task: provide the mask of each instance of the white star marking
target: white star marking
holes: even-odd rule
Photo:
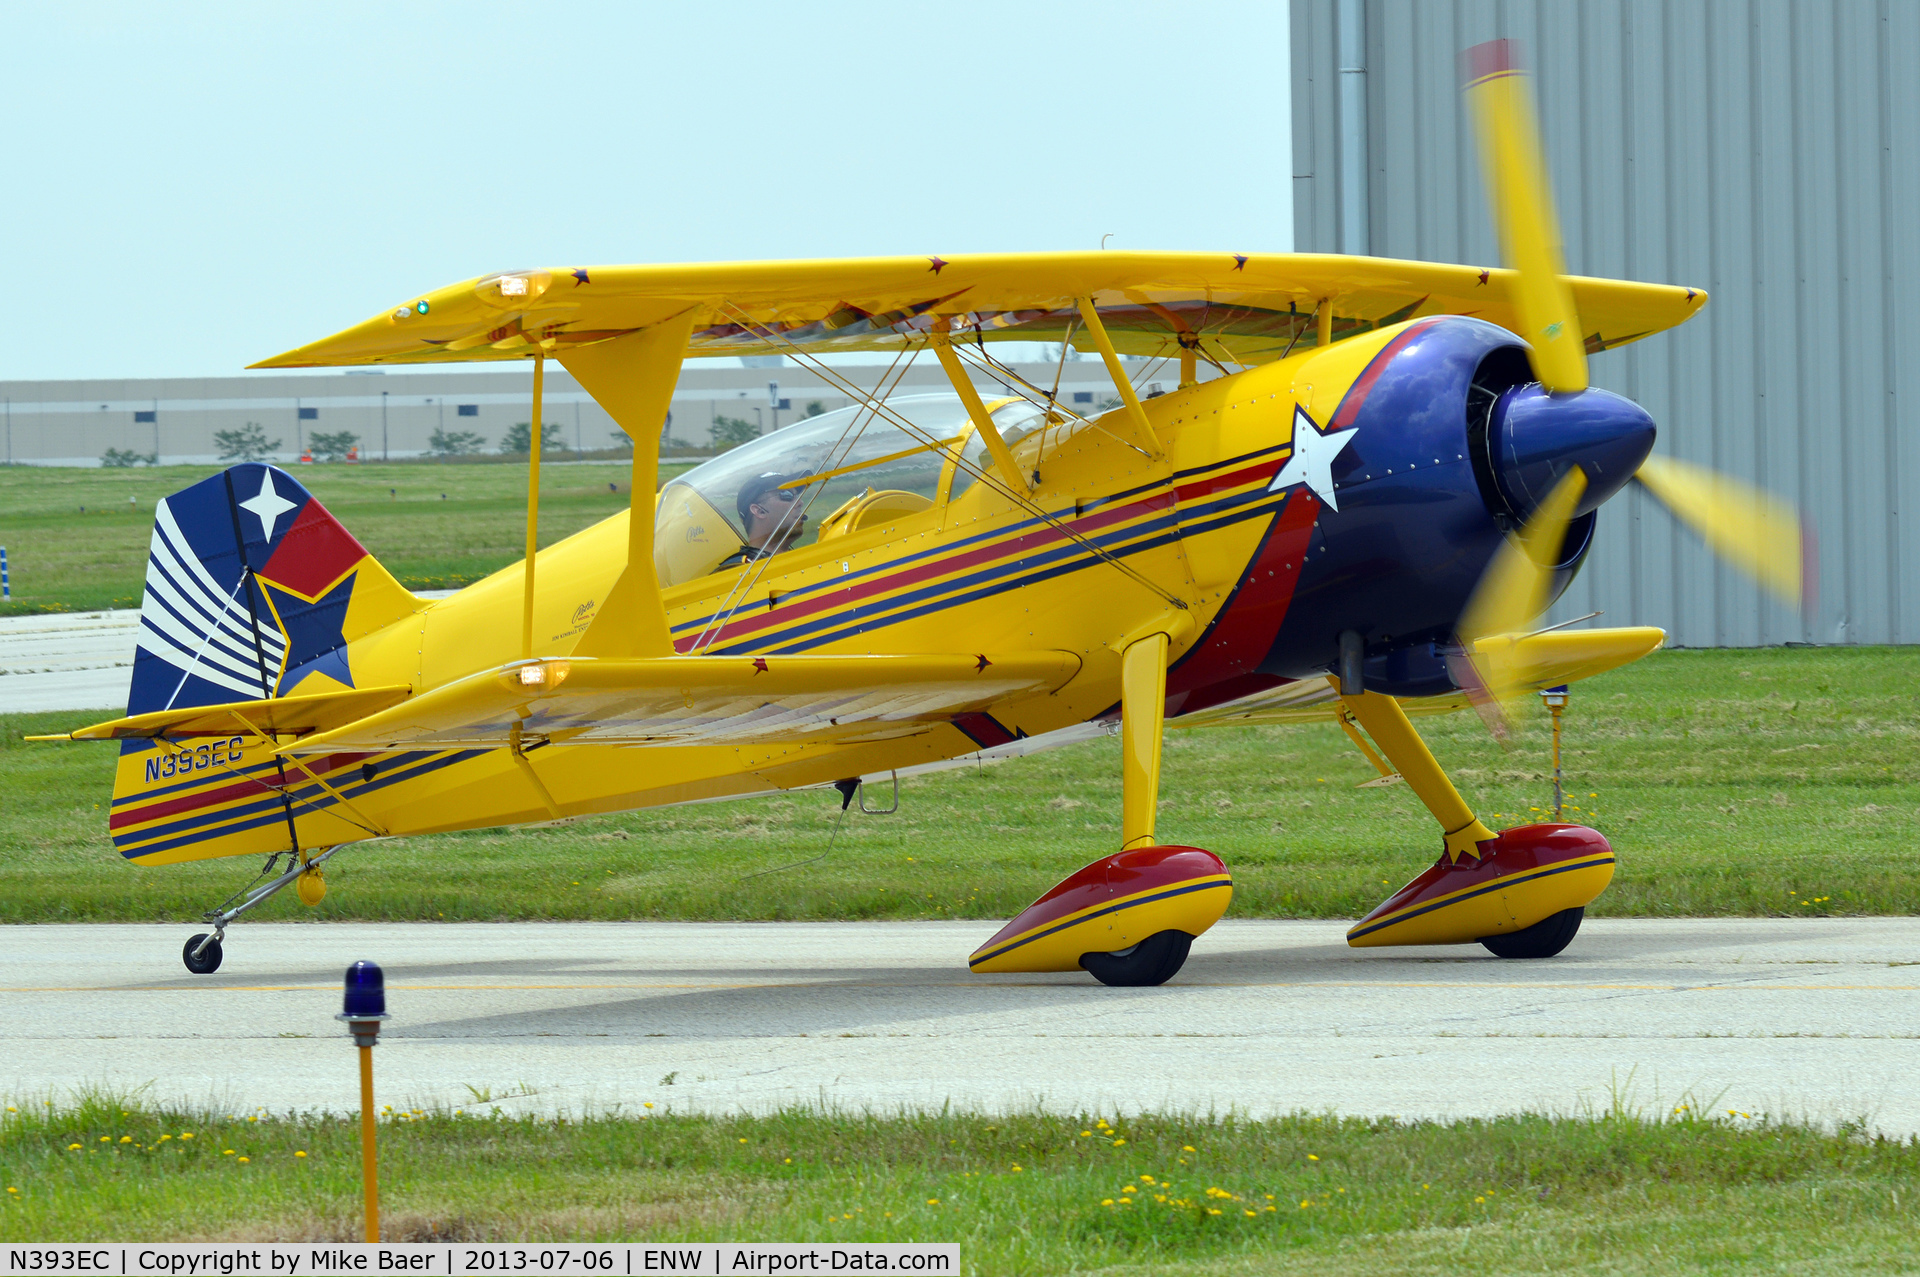
[[[1269,486],[1269,492],[1304,483],[1335,512],[1339,511],[1330,467],[1357,432],[1356,426],[1323,434],[1303,408],[1296,405],[1292,441],[1293,453]]]
[[[273,483],[270,469],[263,468],[261,488],[257,495],[239,503],[241,507],[255,514],[262,524],[264,539],[271,542],[278,519],[283,513],[296,508],[296,503],[287,500],[278,493]]]

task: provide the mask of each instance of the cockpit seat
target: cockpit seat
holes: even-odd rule
[[[933,502],[926,496],[909,491],[896,489],[876,490],[871,487],[847,500],[821,523],[817,539],[822,542],[878,526],[889,520],[913,514],[931,508]]]

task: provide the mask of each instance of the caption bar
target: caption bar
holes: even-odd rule
[[[0,1247],[6,1277],[46,1274],[97,1274],[106,1277],[344,1277],[360,1274],[433,1274],[457,1277],[468,1275],[551,1274],[555,1277],[725,1277],[730,1274],[757,1275],[859,1273],[959,1274],[958,1243],[741,1243],[568,1245],[404,1243],[270,1244],[266,1243],[144,1244],[15,1244]]]

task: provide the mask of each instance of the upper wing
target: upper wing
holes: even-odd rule
[[[1529,671],[1520,690],[1538,690],[1578,681],[1634,661],[1660,647],[1666,635],[1657,627],[1611,627],[1543,632],[1519,638],[1500,636],[1484,641],[1515,645],[1519,650],[1513,662]],[[1330,681],[1311,677],[1167,721],[1169,726],[1196,727],[1266,723],[1334,722],[1339,718],[1341,700]],[[1439,696],[1398,698],[1408,716],[1440,714],[1468,708],[1471,702],[1465,691]]]
[[[351,329],[256,364],[254,368],[512,359],[607,340],[694,310],[690,357],[899,348],[903,337],[924,336],[942,316],[960,333],[986,340],[1058,341],[1077,329],[1077,298],[1091,295],[1116,348],[1134,354],[1176,353],[1183,338],[1239,363],[1261,363],[1314,342],[1315,308],[1329,301],[1335,338],[1430,313],[1476,315],[1513,329],[1518,278],[1512,271],[1368,257],[1292,254],[1078,252],[540,269],[484,276],[416,296]],[[1707,297],[1698,289],[1568,276],[1588,350],[1606,349],[1684,322]]]
[[[652,745],[863,741],[910,734],[1012,698],[1055,690],[1079,672],[1080,660],[1065,652],[988,655],[822,655],[540,660],[477,673],[346,725],[283,746],[283,752],[505,746],[518,741],[524,749],[540,744]]]

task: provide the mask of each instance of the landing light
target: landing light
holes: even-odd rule
[[[534,661],[510,667],[507,673],[509,684],[524,689],[541,689],[550,690],[559,686],[570,673],[570,664],[565,661]]]
[[[499,291],[504,296],[525,296],[528,291],[528,281],[523,277],[509,277],[501,277],[499,284]]]

